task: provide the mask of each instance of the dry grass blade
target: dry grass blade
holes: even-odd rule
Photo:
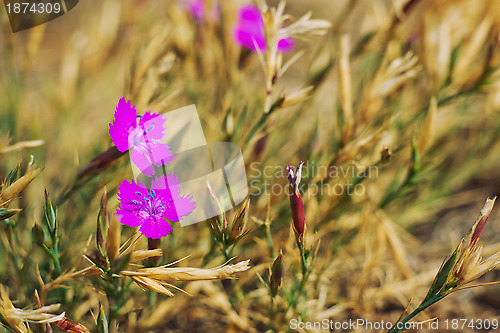
[[[32,141],[23,141],[9,146],[3,147],[0,146],[0,154],[10,153],[11,152],[27,148],[31,148],[38,147],[44,144],[44,140],[34,140]]]
[[[248,260],[231,265],[227,265],[211,269],[204,269],[188,267],[171,268],[163,267],[145,268],[134,271],[122,271],[121,274],[132,277],[137,276],[147,277],[165,281],[188,281],[209,280],[226,279],[235,278],[235,274],[246,271],[250,268]]]

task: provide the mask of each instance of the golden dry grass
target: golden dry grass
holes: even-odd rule
[[[500,6],[496,1],[442,0],[288,1],[284,11],[292,16],[287,28],[311,10],[311,19],[329,21],[308,21],[287,33],[299,32],[293,52],[282,55],[270,50],[261,56],[235,44],[232,33],[241,1],[220,2],[221,21],[197,21],[176,1],[82,1],[68,14],[43,26],[12,34],[4,11],[0,10],[0,179],[8,181],[10,171],[23,162],[17,181],[0,189],[0,209],[9,208],[14,216],[0,222],[0,278],[3,309],[16,307],[25,316],[36,310],[45,319],[43,309],[82,324],[93,332],[107,317],[111,331],[128,332],[287,332],[291,318],[306,321],[363,319],[394,322],[407,305],[412,311],[425,295],[444,257],[449,255],[467,233],[487,197],[498,195],[500,168],[500,61],[499,52]],[[161,266],[190,256],[169,268],[144,268],[157,253],[145,252],[147,240],[135,240],[133,228],[121,226],[112,214],[118,205],[116,193],[120,180],[133,178],[128,159],[114,154],[107,128],[119,97],[126,96],[141,111],[165,112],[195,103],[208,141],[231,141],[242,148],[251,193],[246,229],[253,229],[238,242],[230,254],[219,249],[207,221],[183,228],[174,224],[174,231],[161,241]],[[434,318],[498,318],[498,286],[489,286],[455,293],[419,315],[418,320]],[[301,185],[307,227],[306,244],[317,252],[306,286],[297,293],[303,273],[292,224],[285,166],[298,164],[306,160]],[[116,278],[108,278],[82,255],[93,256],[97,218],[104,186],[108,189],[108,208],[111,214],[107,254],[116,267],[126,259]],[[56,206],[60,247],[57,264],[37,242],[31,228],[44,223],[44,188]],[[281,249],[285,264],[285,276],[278,295],[273,301],[266,286],[270,269]],[[482,240],[484,257],[500,250],[498,213],[493,211]],[[239,271],[237,280],[182,282],[226,277],[223,265],[231,257]],[[266,20],[270,43],[284,26],[271,15]],[[110,162],[85,168],[92,159],[107,150]],[[26,323],[9,317],[1,321],[24,332]],[[499,280],[498,271],[491,271],[481,281]],[[44,305],[33,301],[35,288],[39,291]],[[345,194],[359,184],[364,191]],[[250,271],[240,267],[250,259]],[[177,272],[177,278],[164,276]]]

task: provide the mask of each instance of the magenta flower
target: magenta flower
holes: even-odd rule
[[[238,44],[249,48],[255,52],[258,48],[261,52],[265,51],[266,43],[262,15],[258,7],[251,5],[240,7],[238,23],[234,31],[234,38]],[[285,52],[292,50],[294,43],[292,37],[288,37],[278,41],[278,51]]]
[[[122,152],[132,149],[131,158],[133,163],[147,176],[151,176],[153,172],[152,164],[158,166],[171,162],[174,158],[166,144],[158,141],[163,137],[165,119],[158,114],[147,112],[142,116],[137,115],[137,111],[134,104],[132,108],[130,101],[126,102],[123,96],[119,101],[114,114],[114,120],[109,126],[109,133],[113,142],[119,151]]]
[[[154,179],[149,190],[142,182],[132,180],[132,182],[124,180],[120,183],[118,193],[120,205],[115,214],[119,216],[122,224],[132,227],[140,227],[139,231],[148,238],[157,239],[165,236],[174,229],[167,221],[178,222],[185,216],[189,215],[195,208],[195,202],[188,195],[180,196],[180,188],[176,175],[170,174],[166,177],[163,175]]]

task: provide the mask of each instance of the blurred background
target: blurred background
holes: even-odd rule
[[[500,186],[500,56],[499,52],[500,6],[496,1],[449,0],[287,1],[284,12],[292,16],[283,26],[291,25],[307,13],[332,25],[321,35],[293,34],[294,49],[283,54],[282,65],[292,60],[287,70],[270,79],[268,59],[238,44],[233,37],[239,10],[247,1],[204,1],[204,16],[196,17],[187,1],[81,1],[63,17],[25,31],[12,33],[4,7],[0,16],[0,179],[4,179],[20,163],[23,174],[32,156],[42,171],[9,207],[23,210],[12,219],[17,239],[15,247],[4,223],[0,253],[0,280],[20,308],[32,304],[34,289],[38,289],[37,268],[45,282],[53,278],[53,269],[31,237],[34,223],[42,221],[45,188],[57,206],[61,244],[61,263],[63,271],[89,264],[83,258],[90,235],[94,235],[102,190],[106,185],[111,214],[118,207],[117,186],[124,179],[133,179],[127,155],[93,169],[90,176],[80,177],[90,161],[113,146],[108,131],[117,102],[123,96],[135,103],[140,114],[150,110],[161,113],[195,103],[207,140],[236,142],[242,150],[251,186],[247,228],[252,230],[232,249],[237,260],[250,259],[252,269],[239,275],[235,283],[198,282],[178,284],[191,295],[178,292],[172,298],[129,286],[127,299],[109,329],[122,332],[242,332],[289,331],[290,318],[305,321],[364,319],[375,321],[395,321],[411,300],[412,310],[424,296],[444,258],[450,254],[471,227],[487,197],[497,196]],[[214,267],[227,262],[217,248],[207,221],[183,228],[174,224],[174,231],[162,240],[163,264],[189,256],[177,266]],[[286,175],[282,171],[288,164],[295,166],[306,160],[301,190],[305,209],[308,241],[317,252],[311,273],[298,299],[294,299],[302,271],[293,233]],[[432,318],[498,318],[500,286],[489,286],[457,292],[421,314],[420,321]],[[97,314],[101,304],[108,311],[113,302],[93,279],[66,282],[67,290],[49,293],[47,303],[60,303],[67,316],[93,330],[96,325],[91,313]],[[269,280],[269,269],[281,249],[284,255],[285,275],[279,296],[272,302],[263,281]],[[500,222],[495,208],[482,238],[485,258],[500,250]],[[500,273],[494,269],[479,282],[498,281]],[[132,228],[122,227],[122,244],[133,232]],[[278,1],[267,1],[270,7],[278,6]],[[340,171],[333,176],[324,170]]]

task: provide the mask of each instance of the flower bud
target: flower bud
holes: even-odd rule
[[[36,222],[33,228],[32,227],[32,232],[33,240],[39,245],[44,245],[48,239],[45,235],[45,233],[41,226],[37,223]]]
[[[107,192],[105,187],[104,192],[101,201],[100,209],[97,221],[96,243],[98,251],[102,257],[106,257],[107,255],[106,249],[109,225],[109,214],[107,206]]]
[[[21,209],[14,209],[4,208],[0,208],[0,220],[5,220],[15,215],[21,211]]]
[[[291,167],[287,164],[287,173],[289,181],[289,192],[290,200],[293,222],[293,228],[298,240],[302,241],[303,239],[306,228],[305,219],[305,213],[302,199],[298,188],[301,178],[301,172],[304,162],[302,161],[299,166],[294,173]]]
[[[103,306],[101,304],[100,309],[97,319],[97,332],[100,333],[107,333],[109,332],[108,321],[105,314]]]
[[[57,237],[58,220],[57,222],[57,208],[53,205],[48,193],[46,189],[45,191],[45,203],[44,207],[45,225],[54,239],[55,238]]]
[[[496,200],[496,196],[492,199],[488,198],[485,204],[480,213],[479,217],[476,221],[473,227],[473,231],[470,242],[471,245],[475,245],[479,239],[483,231],[489,216],[493,208],[494,204]]]
[[[280,249],[280,253],[274,262],[271,270],[271,274],[269,284],[272,296],[275,297],[278,293],[285,275],[285,265],[283,255],[281,250]]]

